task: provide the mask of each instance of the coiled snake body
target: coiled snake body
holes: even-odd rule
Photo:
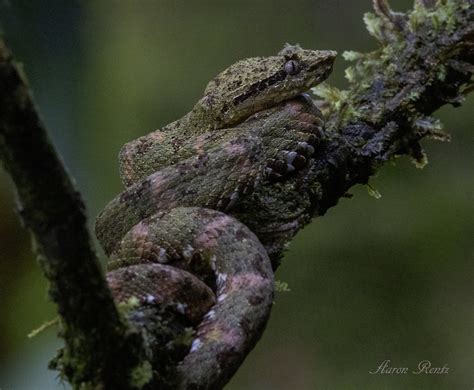
[[[269,257],[276,251],[267,237],[264,245],[246,225],[251,221],[239,221],[239,206],[258,188],[278,185],[307,165],[322,135],[322,123],[319,112],[303,93],[330,75],[335,52],[304,50],[295,46],[287,46],[278,56],[253,58],[237,62],[210,82],[203,97],[188,115],[165,127],[129,143],[121,151],[121,174],[127,189],[110,202],[97,218],[96,233],[109,259],[107,279],[115,299],[121,303],[135,298],[142,307],[164,307],[184,319],[185,325],[193,328],[192,343],[177,367],[177,388],[201,389],[222,388],[260,337],[268,318],[272,304],[274,287],[272,264]],[[270,220],[265,233],[281,234],[281,224],[277,216]],[[293,221],[285,221],[289,236],[297,223],[297,218]],[[152,367],[159,377],[162,367]]]

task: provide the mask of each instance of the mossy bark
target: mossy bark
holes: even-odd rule
[[[269,213],[294,215],[297,209],[299,214],[299,228],[337,203],[354,184],[367,182],[382,164],[400,155],[410,155],[419,167],[427,162],[419,142],[424,136],[444,140],[449,136],[441,131],[441,124],[429,116],[444,104],[460,105],[472,86],[472,75],[474,67],[474,25],[472,0],[416,0],[413,10],[406,14],[393,12],[385,0],[374,0],[375,13],[364,17],[369,32],[381,43],[377,51],[365,54],[347,52],[344,57],[355,62],[346,72],[350,87],[343,91],[324,85],[317,88],[327,120],[326,136],[316,155],[307,168],[291,179],[271,187],[260,187],[232,213],[251,228],[265,245],[275,248],[272,254],[274,269],[279,264],[282,251],[291,237],[283,234],[269,243],[262,227],[268,223]],[[168,354],[160,355],[165,349],[158,344],[175,340],[177,352],[190,343],[186,326],[170,322],[169,316],[159,312],[140,313],[133,305],[122,313],[115,306],[92,247],[85,223],[84,205],[55,151],[33,103],[25,76],[14,62],[4,42],[0,38],[0,158],[15,183],[20,201],[20,214],[26,226],[32,231],[43,271],[50,284],[50,297],[58,306],[65,346],[56,362],[61,374],[76,388],[129,388],[150,387],[152,383],[166,386],[173,382],[174,369],[165,370],[169,378],[165,380],[154,375],[155,365],[166,366]]]
[[[55,361],[63,377],[76,388],[131,388],[127,384],[133,381],[133,368],[142,366],[145,358],[142,338],[139,331],[126,325],[114,303],[91,243],[91,239],[86,227],[85,209],[80,195],[74,187],[51,141],[34,105],[26,78],[19,64],[15,63],[4,41],[0,37],[0,158],[6,170],[10,173],[17,190],[19,201],[19,213],[25,225],[31,230],[40,265],[49,283],[49,295],[57,305],[65,346]]]

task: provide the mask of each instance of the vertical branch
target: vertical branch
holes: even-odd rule
[[[20,204],[19,212],[25,224],[32,232],[41,267],[50,284],[49,294],[56,304],[61,318],[63,336],[66,344],[56,362],[60,367],[63,375],[76,387],[86,384],[95,385],[101,384],[107,388],[118,388],[131,381],[134,369],[142,364],[143,351],[141,335],[129,329],[121,319],[107,286],[97,258],[94,252],[86,225],[85,209],[80,195],[74,187],[48,136],[34,105],[26,78],[19,65],[15,63],[4,41],[0,36],[0,159],[15,184]]]
[[[371,53],[347,52],[345,57],[356,62],[345,72],[351,86],[344,92],[323,84],[316,89],[325,102],[328,119],[326,139],[305,169],[282,184],[260,186],[234,210],[233,215],[249,226],[270,249],[269,253],[276,260],[287,243],[302,226],[334,205],[355,183],[366,183],[371,175],[383,164],[398,155],[408,154],[421,166],[427,161],[418,141],[425,137],[448,139],[440,130],[440,124],[429,115],[444,104],[460,105],[465,95],[473,89],[474,41],[472,0],[440,0],[435,4],[434,0],[415,0],[415,9],[407,14],[392,12],[386,0],[374,0],[375,14],[366,14],[365,20],[369,32],[379,40],[381,48]],[[162,312],[145,308],[135,320],[140,330],[122,320],[103,277],[86,228],[84,206],[56,153],[34,106],[26,79],[0,37],[0,159],[16,184],[21,206],[20,213],[26,225],[33,232],[42,268],[50,284],[50,295],[58,307],[66,344],[55,363],[74,388],[130,389],[142,387],[152,379],[152,361],[154,373],[159,373],[167,357],[171,356],[168,341],[173,339],[178,349],[190,341],[185,326],[179,327],[164,308]],[[203,370],[203,366],[198,364],[195,371]],[[164,379],[155,374],[154,381]],[[216,388],[213,383],[206,388]],[[278,232],[272,236],[268,231]]]

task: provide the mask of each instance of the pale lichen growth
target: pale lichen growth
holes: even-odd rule
[[[190,353],[191,352],[193,352],[199,349],[203,345],[202,341],[198,338],[194,339],[191,345]]]
[[[145,385],[152,379],[153,375],[153,370],[152,366],[149,361],[145,360],[139,365],[132,369],[130,375],[131,376],[130,381],[130,387],[140,389]]]
[[[394,150],[387,154],[387,159],[391,159],[395,153],[409,154],[417,167],[424,167],[428,160],[418,141],[425,137],[443,141],[449,140],[449,135],[443,132],[439,120],[424,116],[423,112],[433,103],[428,101],[439,95],[437,84],[445,82],[454,71],[472,77],[474,67],[466,60],[453,56],[459,49],[459,40],[464,36],[471,34],[467,20],[472,20],[472,2],[457,0],[439,0],[435,2],[416,1],[413,10],[405,14],[392,11],[386,0],[374,0],[375,13],[365,13],[364,19],[368,32],[380,42],[378,49],[368,53],[349,51],[343,53],[343,58],[353,63],[344,71],[349,85],[345,91],[332,87],[325,82],[312,90],[326,102],[324,106],[328,129],[333,130],[355,123],[365,123],[384,132],[385,124],[396,118],[404,117],[403,123],[397,123],[397,132],[412,134],[410,143],[398,145],[400,151]],[[459,105],[464,99],[463,93],[469,92],[472,87],[472,80],[464,90],[460,89],[457,95],[445,97],[445,102]],[[461,26],[466,30],[462,34],[458,31]],[[383,142],[389,142],[387,137]]]
[[[370,196],[377,200],[381,198],[382,196],[381,194],[376,188],[369,184],[366,184],[367,191],[369,195]]]
[[[128,299],[128,300],[120,302],[117,305],[119,311],[123,317],[124,318],[126,318],[131,311],[139,307],[140,305],[140,301],[137,297],[133,296]]]
[[[428,163],[428,157],[424,152],[423,155],[422,154],[421,158],[412,158],[412,161],[416,168],[421,169],[423,169]]]
[[[280,280],[275,280],[275,290],[276,292],[285,293],[290,292],[291,290],[289,287],[288,283]]]
[[[370,35],[371,35],[377,39],[377,40],[382,41],[384,40],[384,35],[382,31],[383,27],[384,29],[384,24],[380,17],[371,12],[366,12],[363,17],[363,20],[366,26],[366,28]]]

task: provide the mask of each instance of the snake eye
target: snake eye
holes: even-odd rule
[[[290,75],[294,75],[298,73],[300,71],[300,67],[299,63],[295,60],[290,60],[285,63],[284,68],[285,72]]]

